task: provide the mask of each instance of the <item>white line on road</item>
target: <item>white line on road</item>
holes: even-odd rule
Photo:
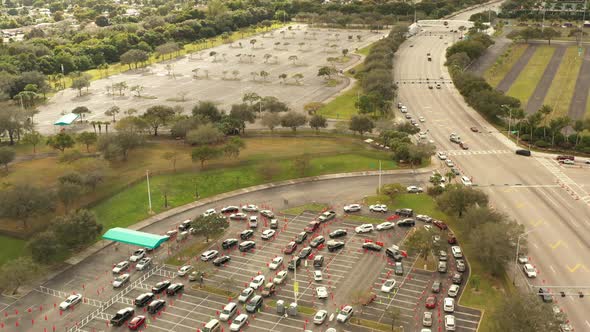
[[[556,271],[552,265],[549,266],[553,273],[556,273]]]
[[[586,325],[590,327],[590,322],[586,320],[585,323]]]

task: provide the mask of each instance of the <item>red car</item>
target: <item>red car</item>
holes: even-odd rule
[[[394,215],[396,214],[392,215],[386,218],[387,221],[394,221],[400,218],[400,216],[398,215]]]
[[[431,294],[426,300],[425,304],[426,308],[430,309],[434,309],[436,307],[436,303],[437,301],[436,296],[432,295]]]
[[[144,324],[146,320],[146,317],[142,315],[141,315],[133,318],[128,324],[129,329],[134,330],[136,330]]]
[[[319,228],[320,222],[318,221],[312,221],[304,228],[305,232],[309,233],[313,233],[314,232]]]
[[[297,243],[293,242],[290,242],[285,248],[283,251],[286,254],[292,254],[297,248]]]
[[[443,222],[438,220],[434,220],[433,223],[435,226],[442,230],[445,230],[449,227]]]
[[[454,244],[458,241],[457,240],[455,236],[454,233],[450,232],[449,231],[447,240],[449,244]]]

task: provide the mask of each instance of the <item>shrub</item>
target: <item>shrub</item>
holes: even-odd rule
[[[65,152],[60,156],[59,161],[61,162],[70,163],[80,159],[84,157],[84,154],[78,150],[73,150]]]
[[[550,143],[543,140],[538,140],[534,143],[537,147],[542,148],[548,148],[550,145]]]

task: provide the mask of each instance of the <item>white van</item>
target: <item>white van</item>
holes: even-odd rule
[[[217,319],[213,319],[209,321],[202,330],[202,332],[219,332],[221,329],[220,323]]]
[[[454,258],[462,258],[463,256],[461,248],[458,246],[452,246],[451,248],[452,254]]]
[[[257,216],[250,216],[249,221],[249,227],[252,228],[257,228],[258,219]]]
[[[455,317],[452,315],[445,315],[445,331],[455,331]]]
[[[472,183],[469,177],[465,176],[462,176],[461,179],[462,184],[466,186],[472,186]]]

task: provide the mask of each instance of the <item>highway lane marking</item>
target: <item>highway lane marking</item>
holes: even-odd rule
[[[549,266],[553,273],[556,273],[556,271],[552,265]]]
[[[556,249],[562,245],[564,245],[567,249],[567,245],[566,245],[560,240],[559,239],[556,243],[552,244],[551,243],[549,244],[550,246],[553,250]]]
[[[586,320],[586,322],[585,320],[586,325],[590,327],[590,322]]]

